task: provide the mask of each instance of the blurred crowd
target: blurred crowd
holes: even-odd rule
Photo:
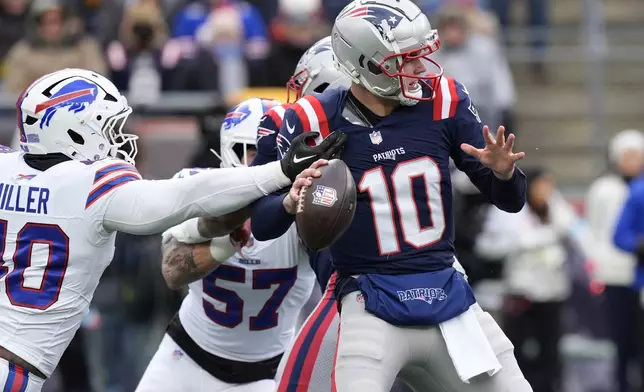
[[[589,373],[583,392],[630,392],[644,381],[643,314],[634,256],[615,247],[613,237],[631,181],[639,176],[644,162],[644,137],[639,131],[625,131],[616,136],[607,150],[609,167],[589,189],[584,209],[577,209],[563,198],[551,173],[541,167],[524,167],[529,179],[527,205],[519,214],[508,214],[489,206],[463,174],[453,172],[457,253],[484,308],[494,314],[514,344],[517,359],[536,392],[556,392],[565,390],[566,355],[596,358],[605,354],[613,359],[608,377]],[[88,68],[109,76],[133,105],[152,105],[166,91],[204,91],[220,93],[227,105],[236,104],[248,87],[284,87],[305,49],[329,33],[334,18],[348,1],[342,0],[0,0],[0,91],[17,95],[32,81],[45,74],[66,67]],[[47,385],[48,390],[132,392],[161,338],[165,325],[177,308],[184,293],[168,291],[161,276],[159,238],[118,235],[117,252],[96,293],[91,311],[62,361],[56,376]],[[521,136],[515,125],[516,89],[505,52],[511,29],[511,7],[519,0],[417,0],[441,35],[441,49],[434,57],[447,73],[467,86],[483,122],[494,129],[501,124]],[[533,51],[531,70],[536,84],[548,80],[543,61],[548,34],[538,34],[530,41]],[[541,32],[548,28],[549,0],[526,0],[528,12],[525,24]],[[575,336],[583,345],[564,344],[564,337]],[[211,137],[203,144],[217,149],[218,139]],[[612,350],[603,350],[600,341],[612,341]],[[210,165],[216,165],[216,159],[209,153]]]
[[[329,33],[334,18],[347,2],[343,0],[81,0],[0,0],[0,76],[3,91],[18,94],[32,81],[49,72],[66,67],[88,68],[109,76],[119,88],[127,92],[132,104],[151,104],[164,91],[218,91],[228,104],[233,104],[248,86],[284,86],[301,55],[312,44]],[[508,123],[515,97],[511,77],[500,44],[510,23],[510,0],[418,0],[419,5],[442,32],[443,48],[440,57],[448,72],[469,86],[473,97],[487,97],[478,99],[479,109],[490,124]],[[530,0],[530,25],[541,27],[548,25],[547,1]],[[535,76],[541,74],[540,53],[545,42],[534,42]]]

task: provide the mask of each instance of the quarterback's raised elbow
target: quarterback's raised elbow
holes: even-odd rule
[[[510,213],[517,213],[521,211],[523,209],[524,205],[524,200],[522,200],[521,203],[515,203],[504,206],[504,208],[500,207],[499,208],[504,211]]]
[[[509,213],[516,213],[520,212],[523,208],[525,203],[525,198],[521,198],[513,200],[504,200],[500,201],[496,200],[492,200],[492,204],[497,208],[502,211]]]

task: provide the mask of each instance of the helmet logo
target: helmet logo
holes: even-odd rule
[[[371,6],[363,6],[348,12],[342,18],[346,17],[363,19],[368,21],[376,27],[383,37],[388,31],[397,27],[404,17],[396,13],[387,7]]]
[[[226,131],[238,125],[246,119],[252,113],[248,105],[242,104],[232,109],[226,116],[223,123],[223,127]]]
[[[258,135],[256,141],[256,143],[260,143],[258,142],[264,137],[270,136],[276,133],[274,132],[276,131],[263,127],[259,126],[258,129]]]
[[[46,101],[37,105],[35,111],[37,115],[45,109],[45,113],[40,122],[41,129],[45,126],[49,126],[51,120],[58,110],[64,108],[75,113],[80,113],[96,100],[97,96],[98,86],[86,80],[74,80],[61,88]]]

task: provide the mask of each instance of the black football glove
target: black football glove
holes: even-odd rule
[[[344,133],[336,132],[332,133],[318,145],[314,146],[308,146],[307,141],[316,139],[320,134],[316,132],[306,132],[294,138],[288,151],[281,161],[281,168],[285,175],[294,181],[298,174],[312,165],[317,159],[324,159],[328,160],[338,158],[344,147],[348,138]]]

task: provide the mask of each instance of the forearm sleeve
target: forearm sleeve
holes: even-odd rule
[[[282,195],[272,194],[257,201],[253,206],[251,218],[251,230],[256,239],[263,241],[277,238],[283,235],[288,230],[295,220],[295,215],[290,214],[283,208],[283,200],[286,195]]]
[[[209,170],[187,178],[155,181],[136,181],[130,182],[113,191],[103,216],[103,227],[109,231],[120,231],[133,234],[142,235],[159,233],[188,219],[203,216],[218,216],[238,210],[263,196],[287,186],[291,183],[281,170],[280,161],[261,166],[242,168]]]

